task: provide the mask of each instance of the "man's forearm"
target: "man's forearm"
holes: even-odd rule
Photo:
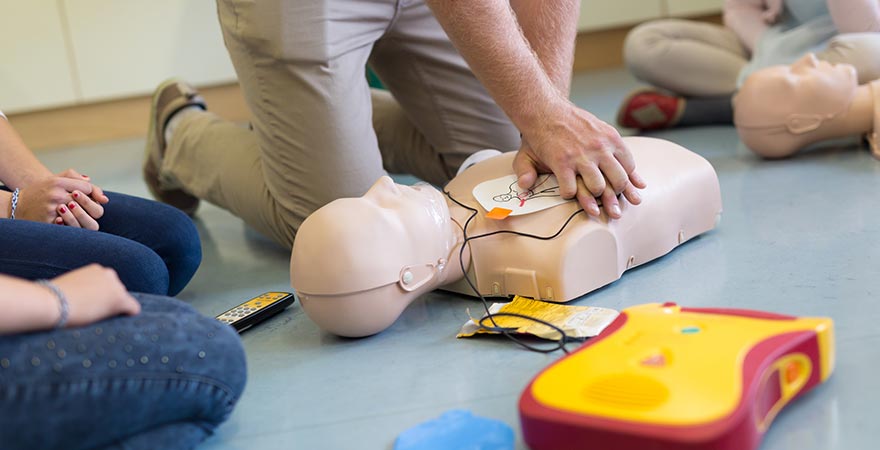
[[[7,121],[0,117],[0,181],[12,188],[22,187],[32,181],[48,176],[53,175],[43,164],[39,162]]]
[[[580,10],[580,0],[537,1],[531,0],[510,0],[511,6],[516,14],[517,20],[527,41],[536,54],[548,76],[563,96],[568,97],[570,90],[571,79],[578,18]]]
[[[554,81],[550,78],[520,29],[508,0],[483,0],[479,1],[451,0],[426,0],[436,17],[471,68],[495,100],[519,129],[525,133],[539,126],[542,119],[552,110],[567,100],[567,96],[558,90]]]

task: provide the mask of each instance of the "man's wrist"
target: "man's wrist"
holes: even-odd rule
[[[560,117],[564,117],[567,113],[566,112],[571,105],[569,101],[556,94],[552,94],[541,100],[535,101],[529,109],[529,111],[525,111],[516,119],[511,117],[517,127],[523,135],[523,139],[527,140],[532,137],[545,131],[549,128],[550,123]]]

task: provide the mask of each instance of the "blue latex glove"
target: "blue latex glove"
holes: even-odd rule
[[[512,429],[502,421],[475,416],[468,410],[450,410],[438,418],[423,423],[405,431],[398,436],[394,446],[394,450],[511,450],[514,446],[514,434]]]

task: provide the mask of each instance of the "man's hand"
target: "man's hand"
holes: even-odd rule
[[[606,213],[613,218],[618,218],[622,215],[616,195],[622,193],[631,204],[637,205],[642,201],[637,191],[647,186],[636,171],[633,158],[616,129],[587,112],[566,101],[563,105],[551,111],[540,125],[524,132],[523,143],[514,161],[514,168],[520,188],[527,189],[533,185],[539,172],[551,172],[557,177],[562,198],[576,198],[587,213],[597,217],[600,213],[596,198],[601,198]]]

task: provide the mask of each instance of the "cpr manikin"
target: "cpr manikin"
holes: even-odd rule
[[[775,66],[755,72],[747,79],[734,99],[734,121],[742,142],[759,155],[770,158],[787,157],[812,144],[831,139],[867,133],[874,155],[880,157],[875,136],[880,115],[875,113],[880,104],[874,100],[880,96],[880,80],[859,86],[855,69],[851,65],[841,64],[836,65],[817,60],[813,54],[808,54],[790,66]]]
[[[292,250],[291,281],[308,316],[324,329],[338,335],[354,337],[378,333],[391,325],[410,302],[428,291],[439,288],[474,295],[464,281],[459,257],[465,223],[472,213],[430,185],[402,186],[383,176],[363,197],[339,199],[322,207],[306,219],[299,230]],[[539,240],[511,234],[499,234],[469,241],[464,253],[464,266],[483,296],[519,295],[556,302],[569,301],[618,279],[624,271],[663,255],[683,242],[714,228],[721,211],[720,187],[714,169],[705,159],[675,144],[658,139],[633,137],[624,139],[649,187],[641,191],[642,203],[635,207],[621,197],[621,219],[592,218],[581,211],[554,240]],[[580,207],[574,200],[530,214],[490,219],[474,197],[473,188],[483,182],[512,174],[513,152],[480,162],[457,176],[445,187],[451,198],[478,211],[466,230],[469,237],[498,230],[511,230],[541,236],[554,235]]]

